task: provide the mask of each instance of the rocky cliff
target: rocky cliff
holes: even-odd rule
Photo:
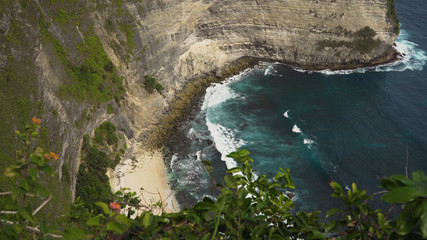
[[[40,108],[28,107],[26,115],[38,115],[51,130],[47,134],[51,141],[46,144],[57,149],[61,157],[57,169],[59,178],[70,188],[73,199],[83,134],[90,133],[104,120],[112,121],[123,132],[129,147],[124,158],[134,158],[138,147],[158,124],[179,90],[189,81],[198,75],[211,74],[221,75],[221,69],[226,65],[244,56],[283,62],[306,68],[346,68],[388,61],[393,57],[392,45],[397,36],[396,31],[397,24],[390,11],[390,0],[212,0],[167,0],[99,1],[25,0],[19,1],[2,1],[0,11],[0,37],[1,42],[0,61],[2,102],[10,94],[18,95],[32,106],[38,101]],[[87,80],[78,77],[83,72],[114,80],[109,85],[101,84],[94,91],[102,93],[118,82],[116,74],[122,79],[125,93],[119,97],[94,101],[78,99],[65,88],[75,82]],[[9,72],[21,73],[26,80],[13,82],[18,89],[32,83],[33,89],[29,94],[10,93],[5,89],[11,81]],[[104,64],[104,70],[85,66],[99,60],[90,55],[91,49],[101,46],[113,65]],[[147,92],[144,87],[144,75],[154,75],[165,89],[162,94]],[[10,124],[10,131],[4,133],[14,135],[12,130],[19,127],[19,121],[11,122],[10,117],[15,118],[20,112],[12,109],[2,111],[2,119]],[[11,147],[2,142],[3,161],[10,161]],[[22,122],[26,119],[17,117]],[[89,90],[82,88],[79,92]],[[63,180],[65,174],[68,180]]]

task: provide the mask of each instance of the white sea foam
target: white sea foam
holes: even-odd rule
[[[185,158],[175,162],[174,166],[182,172],[186,173],[182,175],[176,180],[180,186],[187,186],[190,192],[193,192],[206,186],[210,181],[206,178],[202,178],[199,176],[203,175],[204,171],[202,164],[199,160],[201,157],[201,152],[188,154]],[[198,160],[193,159],[196,157]]]
[[[198,161],[202,161],[203,157],[203,155],[202,151],[197,151],[196,156]]]
[[[272,70],[273,70],[273,66],[272,65],[268,65],[268,66],[265,71],[264,74],[265,75],[269,75]]]
[[[246,143],[242,140],[238,140],[234,139],[234,130],[225,128],[222,125],[211,123],[206,116],[206,124],[214,141],[216,148],[222,155],[221,159],[226,162],[227,168],[231,168],[236,166],[235,161],[231,158],[226,157],[226,155],[236,150]],[[228,85],[232,82],[240,80],[243,76],[247,75],[254,70],[249,68],[236,75],[227,79],[220,84],[214,84],[207,89],[203,104],[201,110],[206,110],[204,109],[210,108],[226,101],[229,99],[239,97],[239,95],[233,92],[231,88]]]
[[[254,70],[248,68],[236,75],[227,79],[221,83],[220,84],[216,83],[212,84],[211,86],[206,89],[206,93],[204,99],[201,109],[202,110],[213,107],[230,99],[239,97],[239,95],[234,92],[229,86],[230,83],[236,81],[240,80],[243,76],[247,75]]]
[[[237,150],[237,149],[246,143],[242,140],[238,140],[234,138],[234,134],[235,130],[227,129],[223,125],[211,123],[207,118],[206,123],[213,139],[217,150],[222,154],[221,159],[225,162],[228,169],[232,168],[237,166],[236,162],[231,158],[225,156],[232,152]]]
[[[178,158],[178,153],[176,153],[172,156],[171,160],[170,165],[171,170],[173,170],[174,165],[176,161]]]
[[[191,140],[193,140],[197,138],[197,133],[192,127],[187,134],[187,137]]]
[[[286,118],[290,118],[288,112],[289,114],[289,110],[288,110],[282,115]]]
[[[396,39],[396,44],[395,48],[398,52],[402,54],[399,58],[399,60],[393,63],[383,65],[375,68],[375,71],[398,71],[413,70],[417,70],[421,71],[426,63],[427,59],[426,51],[417,48],[418,46],[417,44],[406,40],[407,36],[406,32],[402,30],[402,31],[397,40]]]
[[[340,75],[356,73],[364,73],[368,71],[380,72],[391,71],[399,71],[399,72],[407,70],[422,70],[427,60],[427,56],[425,50],[419,49],[417,44],[408,40],[408,35],[405,30],[401,30],[399,35],[395,42],[397,44],[394,47],[400,55],[396,61],[389,63],[384,64],[374,67],[359,68],[355,69],[347,70],[328,70],[314,71],[309,71],[297,68],[293,68],[297,71],[311,73],[316,72],[321,73],[327,75]]]
[[[205,99],[202,106],[202,110],[213,107],[230,99],[238,97],[238,95],[227,85],[229,84],[214,84],[214,85],[206,89],[206,92]]]
[[[292,129],[293,132],[297,133],[301,133],[301,129],[295,124]]]
[[[303,143],[307,145],[309,149],[311,149],[313,144],[315,143],[313,140],[306,138],[303,140]]]

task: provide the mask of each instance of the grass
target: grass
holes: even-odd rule
[[[130,53],[132,54],[131,48],[135,47],[135,43],[133,39],[134,31],[132,29],[132,25],[130,24],[122,23],[121,25],[120,23],[120,28],[125,34],[127,41],[126,43],[128,48],[129,48]]]
[[[106,110],[107,114],[110,114],[114,113],[115,109],[114,108],[111,104],[108,104]]]
[[[60,7],[58,15],[54,18],[54,21],[60,25],[62,27],[63,27],[69,22],[71,18],[67,11]]]
[[[114,99],[118,104],[124,92],[122,82],[122,78],[118,76],[116,69],[106,53],[99,38],[91,31],[86,32],[85,40],[80,43],[76,47],[82,59],[82,63],[78,66],[74,65],[68,58],[68,53],[61,44],[48,30],[49,24],[43,19],[39,22],[43,40],[51,44],[56,55],[61,62],[66,68],[66,70],[73,81],[61,84],[59,88],[59,95],[67,99],[73,99],[79,102],[89,101],[89,103],[98,104],[106,102]]]
[[[377,34],[374,30],[367,26],[362,28],[355,32],[353,32],[346,30],[341,30],[339,31],[345,33],[346,36],[356,38],[352,41],[347,41],[339,40],[341,41],[331,40],[325,40],[318,42],[317,46],[317,50],[321,50],[327,47],[333,48],[344,47],[355,50],[359,51],[361,53],[368,53],[375,48],[380,44],[380,40],[372,38]]]

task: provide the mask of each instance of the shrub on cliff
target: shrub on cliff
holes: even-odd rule
[[[144,88],[150,93],[153,93],[155,89],[156,90],[160,93],[164,90],[163,86],[159,83],[157,79],[151,76],[147,75],[148,76],[145,76]]]
[[[109,144],[109,145],[113,145],[118,143],[118,138],[116,132],[116,126],[110,122],[108,121],[104,121],[99,127],[95,129],[95,136],[94,141],[99,145],[104,146],[105,142]]]

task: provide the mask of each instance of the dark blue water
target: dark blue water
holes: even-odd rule
[[[397,41],[397,49],[406,54],[406,58],[395,64],[369,69],[335,72],[325,71],[317,73],[298,71],[280,64],[265,63],[223,84],[210,87],[196,117],[180,129],[188,135],[182,142],[171,163],[172,173],[170,177],[176,184],[176,189],[186,193],[188,198],[199,200],[206,195],[215,195],[201,160],[210,160],[214,165],[214,176],[219,179],[225,169],[224,163],[230,168],[235,163],[224,155],[238,148],[248,149],[255,160],[253,165],[256,172],[273,177],[280,167],[290,168],[296,186],[297,208],[301,210],[325,210],[337,204],[330,196],[332,192],[328,184],[331,179],[349,187],[353,181],[369,193],[378,192],[379,178],[395,174],[405,174],[406,157],[408,160],[408,171],[427,170],[427,72],[425,68],[427,43],[427,0],[396,2],[399,17],[402,24],[402,32]]]

